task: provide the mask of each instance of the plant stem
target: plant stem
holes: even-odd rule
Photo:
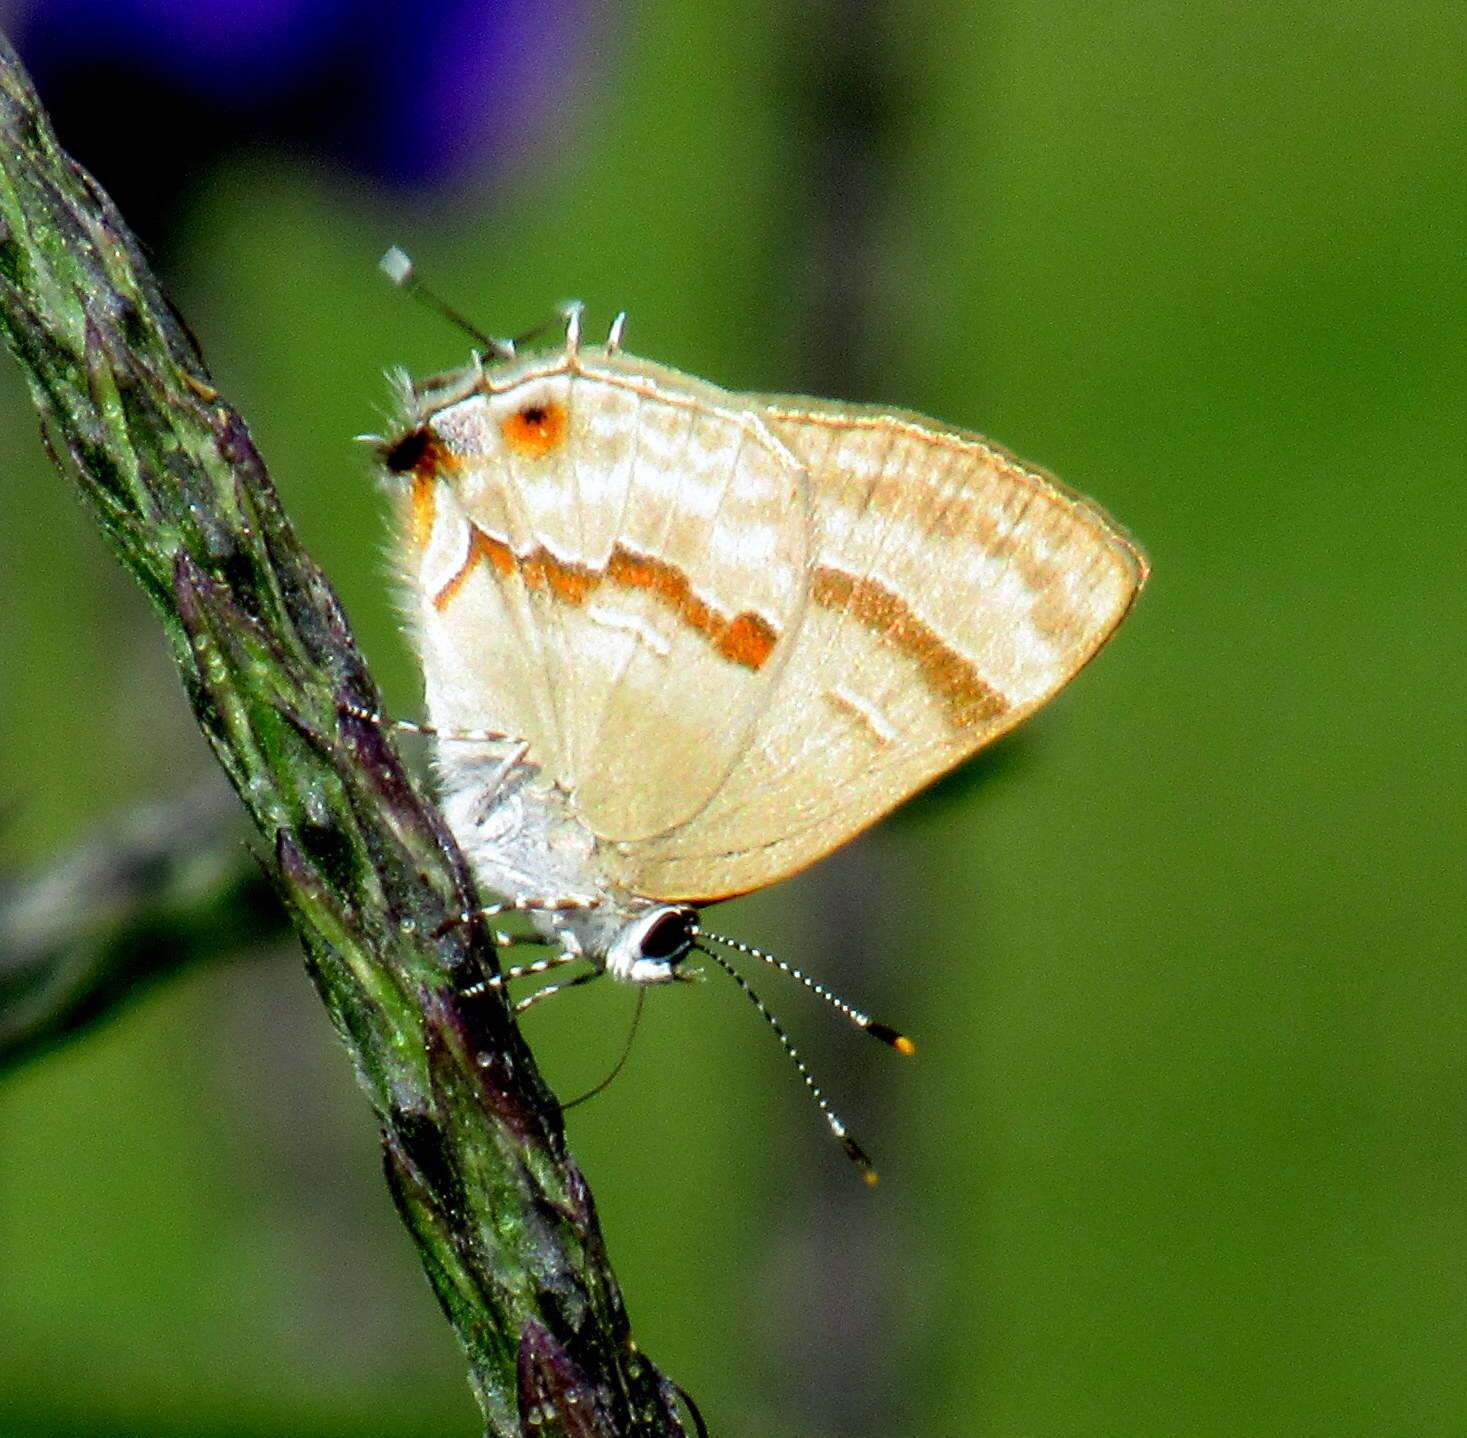
[[[208,784],[168,802],[143,804],[31,874],[0,879],[0,1069],[43,1055],[64,1040],[82,1034],[156,982],[192,965],[231,958],[284,935],[287,920],[268,879],[242,846],[244,823],[233,794],[211,774]]]
[[[497,991],[462,995],[495,961],[479,924],[459,920],[476,905],[467,871],[436,810],[419,796],[379,725],[353,716],[380,712],[380,701],[330,586],[296,542],[242,419],[215,389],[193,342],[150,275],[134,239],[101,189],[62,151],[12,50],[0,40],[0,330],[22,366],[53,450],[71,468],[110,542],[151,599],[201,726],[265,842],[267,865],[302,935],[310,971],[380,1120],[388,1181],[442,1304],[462,1340],[489,1435],[684,1434],[674,1388],[635,1348],[586,1183],[566,1150],[560,1113]]]

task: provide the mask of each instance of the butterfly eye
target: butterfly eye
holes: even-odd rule
[[[615,976],[638,983],[664,983],[683,977],[679,965],[692,946],[697,915],[691,908],[664,906],[649,909],[617,931],[605,950],[605,970]]]
[[[688,910],[667,910],[651,924],[640,937],[640,957],[655,961],[671,963],[682,957],[691,946],[693,916]]]
[[[407,433],[393,443],[383,455],[383,462],[388,470],[394,473],[404,473],[417,469],[428,456],[433,444],[433,439],[426,427],[421,427]]]

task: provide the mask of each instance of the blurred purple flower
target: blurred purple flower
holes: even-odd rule
[[[177,193],[159,192],[160,172],[196,170],[222,149],[270,141],[321,154],[378,184],[413,187],[482,184],[497,168],[545,138],[573,102],[605,40],[606,0],[208,0],[33,0],[12,20],[12,33],[66,139],[131,212],[150,199],[167,207]]]

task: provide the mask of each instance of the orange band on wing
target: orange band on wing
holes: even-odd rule
[[[413,544],[419,549],[425,548],[430,539],[436,515],[436,480],[430,473],[418,472],[413,475],[411,494],[411,534]]]
[[[625,587],[650,591],[669,604],[684,624],[707,637],[722,657],[757,671],[766,662],[778,637],[772,626],[758,614],[748,610],[727,619],[696,595],[686,574],[675,565],[630,551],[617,544],[611,551],[607,571],[608,580]]]
[[[770,622],[751,610],[727,618],[694,592],[686,574],[674,564],[630,550],[618,543],[611,550],[605,571],[559,559],[542,546],[521,556],[505,542],[470,525],[470,542],[463,564],[433,597],[433,606],[442,611],[454,599],[477,563],[485,560],[503,577],[517,571],[526,586],[548,592],[569,605],[579,606],[604,583],[650,593],[666,604],[683,624],[704,637],[721,657],[752,670],[759,670],[768,659],[779,636]]]
[[[872,578],[858,578],[834,568],[822,567],[815,570],[812,582],[812,599],[825,608],[839,611],[918,664],[928,688],[944,702],[953,725],[965,728],[989,722],[1005,714],[1010,706],[1005,696],[981,677],[974,666],[920,619],[899,596]]]

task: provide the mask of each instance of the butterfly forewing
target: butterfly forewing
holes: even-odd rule
[[[688,821],[723,785],[756,728],[805,604],[811,529],[804,472],[746,409],[716,404],[717,390],[681,383],[638,361],[526,364],[428,417],[427,424],[451,462],[441,462],[430,537],[419,563],[419,622],[432,720],[444,732],[498,729],[529,742],[529,757],[569,792],[584,823],[598,836],[632,846]]]

